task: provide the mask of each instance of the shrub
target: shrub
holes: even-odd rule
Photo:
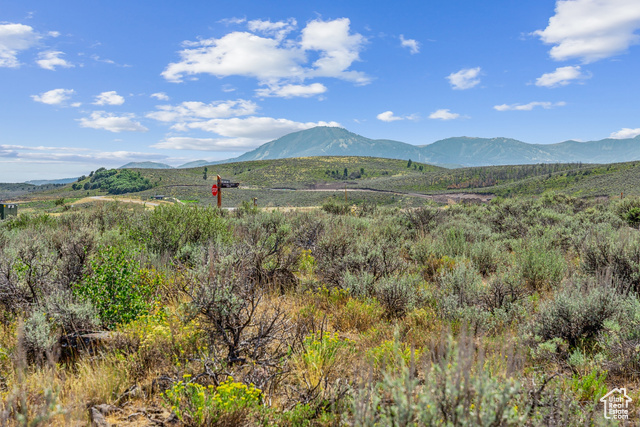
[[[449,319],[455,319],[459,317],[462,312],[466,307],[475,305],[481,302],[481,297],[483,293],[482,284],[482,278],[474,267],[467,262],[458,263],[455,268],[440,275],[437,280],[438,288],[436,294],[440,314]]]
[[[295,374],[308,391],[314,393],[326,390],[336,375],[335,368],[336,363],[349,355],[353,347],[352,342],[348,340],[340,338],[337,333],[332,333],[320,331],[306,336],[302,342],[301,350],[295,354],[291,362],[295,370]]]
[[[229,376],[226,381],[215,387],[211,385],[206,387],[198,383],[189,381],[191,376],[186,374],[183,381],[179,381],[162,394],[165,404],[177,416],[180,421],[189,425],[210,425],[215,424],[223,419],[228,422],[240,422],[244,419],[246,410],[258,406],[262,400],[262,392],[252,384],[248,386],[242,383],[234,381],[233,377]]]
[[[615,231],[610,229],[602,231],[596,231],[586,238],[581,248],[582,256],[582,267],[585,272],[593,276],[609,274],[617,283],[621,291],[626,292],[630,290],[640,292],[640,236],[635,232],[623,229]]]
[[[24,336],[27,353],[29,359],[42,361],[46,353],[50,353],[57,342],[52,326],[49,322],[45,312],[36,311],[25,321],[24,328]]]
[[[420,208],[412,209],[407,210],[404,214],[411,228],[415,230],[420,235],[424,235],[430,232],[436,226],[438,221],[441,217],[441,211],[436,207],[425,206]]]
[[[636,197],[628,197],[617,202],[612,205],[612,209],[617,215],[621,219],[627,222],[631,226],[637,228],[640,224],[640,198]]]
[[[516,256],[516,260],[521,278],[530,289],[537,290],[550,286],[557,285],[563,279],[566,268],[566,264],[562,253],[553,247],[547,238],[541,237],[537,238],[533,238],[515,245]]]
[[[412,309],[418,299],[418,283],[420,282],[418,278],[406,275],[396,276],[386,277],[377,282],[375,286],[375,295],[378,300],[384,309],[384,313],[387,318],[396,319],[404,317],[406,313]]]
[[[336,215],[345,215],[351,213],[352,206],[350,204],[336,201],[333,197],[324,202],[322,206],[322,210],[328,213]]]
[[[114,247],[108,247],[100,249],[90,264],[90,270],[79,284],[74,287],[74,293],[81,298],[85,298],[97,308],[102,323],[108,328],[127,323],[148,312],[153,303],[153,298],[160,281],[159,276],[151,271],[140,270],[140,263],[136,259],[138,254],[136,250]]]
[[[210,259],[209,269],[199,277],[195,277],[191,283],[182,289],[190,299],[189,305],[195,313],[200,313],[204,319],[205,330],[209,336],[209,351],[214,354],[224,354],[225,362],[231,365],[236,364],[252,363],[275,366],[277,361],[286,353],[283,342],[289,327],[285,311],[276,304],[265,308],[264,301],[266,290],[254,276],[250,269],[243,264],[226,264]]]
[[[618,319],[622,313],[622,298],[611,285],[589,281],[569,282],[554,296],[553,300],[543,304],[532,325],[534,334],[544,341],[559,338],[567,341],[570,347],[574,347],[584,340],[594,339],[603,329],[607,321]]]
[[[209,207],[203,208],[195,206],[177,205],[159,206],[151,213],[142,217],[138,224],[132,229],[132,237],[149,248],[150,250],[161,254],[166,253],[171,256],[175,255],[181,247],[187,244],[196,244],[203,245],[213,241],[227,242],[231,235],[227,222],[220,211]]]
[[[426,425],[459,426],[524,425],[527,413],[521,402],[521,384],[512,377],[510,372],[492,372],[489,363],[475,362],[475,349],[470,342],[444,344],[440,351],[431,353],[432,358],[423,365],[412,357],[408,364],[402,350],[398,348],[396,373],[387,374],[381,381],[363,386],[355,395],[350,418],[353,425],[366,426],[386,425],[393,426]],[[419,378],[415,368],[423,370]]]
[[[485,240],[486,241],[477,242],[472,245],[470,251],[470,258],[478,270],[483,276],[487,276],[491,273],[495,273],[498,268],[500,257],[500,246],[497,242]]]

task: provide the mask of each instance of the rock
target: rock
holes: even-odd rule
[[[115,406],[107,404],[100,404],[93,407],[96,409],[103,415],[108,416],[116,412],[119,412],[123,411],[119,408]]]
[[[104,416],[96,407],[92,407],[90,410],[91,426],[94,427],[109,427],[109,423],[106,420]]]
[[[177,425],[181,422],[180,421],[176,414],[172,412],[169,417],[165,420],[165,424],[168,425]]]

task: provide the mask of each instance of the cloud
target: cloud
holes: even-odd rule
[[[429,119],[447,120],[451,120],[456,119],[460,117],[460,114],[455,113],[451,113],[449,109],[439,109],[429,115]]]
[[[386,122],[390,122],[402,120],[405,119],[402,117],[394,116],[394,113],[391,111],[386,111],[382,113],[381,113],[376,116],[377,119]]]
[[[161,149],[189,150],[206,151],[220,151],[224,152],[237,151],[245,151],[256,148],[263,143],[249,138],[203,138],[181,137],[168,137],[150,147]]]
[[[509,105],[507,104],[497,105],[492,108],[498,111],[531,111],[536,107],[540,107],[544,109],[550,109],[561,106],[565,106],[567,104],[562,101],[554,103],[550,102],[531,102],[527,104],[513,104]]]
[[[265,142],[286,135],[286,134],[307,129],[318,126],[327,126],[336,127],[341,125],[336,122],[327,122],[323,121],[315,122],[298,122],[287,119],[279,119],[268,117],[257,117],[253,116],[244,118],[216,119],[205,121],[185,123],[173,128],[177,130],[197,129],[217,134],[221,136],[233,138],[251,138],[257,141],[261,141]]]
[[[610,138],[615,139],[625,139],[634,138],[640,135],[640,128],[633,129],[629,128],[624,128],[619,131],[611,133]]]
[[[103,92],[96,96],[95,99],[94,105],[121,105],[126,101],[122,96],[118,95],[116,91],[106,91],[108,92]]]
[[[245,18],[231,17],[233,18],[228,18],[222,19],[218,21],[216,21],[225,25],[234,25],[241,24],[245,22],[246,22],[246,18]]]
[[[543,30],[539,30],[534,32],[544,43],[554,45],[549,52],[552,58],[559,61],[575,58],[579,58],[585,63],[589,63],[616,55],[625,51],[633,44],[637,44],[640,38],[636,32],[640,27],[640,3],[636,0],[558,0],[556,4],[555,13],[549,20],[548,26]]]
[[[31,96],[34,101],[46,104],[53,105],[58,105],[69,99],[76,92],[72,89],[55,89],[36,95]]]
[[[32,27],[27,25],[10,23],[0,24],[0,67],[15,68],[20,66],[17,56],[20,51],[26,50],[34,46],[40,40],[41,35],[34,31]]]
[[[0,145],[0,158],[11,158],[17,161],[26,160],[37,162],[50,163],[83,162],[91,161],[106,162],[118,162],[121,164],[126,161],[143,160],[160,160],[168,157],[165,155],[154,153],[148,153],[121,151],[105,152],[91,149],[75,147],[59,147],[37,146],[33,147],[18,145]]]
[[[401,45],[403,47],[405,47],[409,49],[411,54],[415,54],[419,53],[420,45],[416,40],[412,39],[405,39],[403,35],[400,35]]]
[[[135,120],[135,116],[132,114],[117,115],[103,111],[95,111],[91,113],[90,118],[83,118],[79,119],[80,127],[107,130],[116,133],[127,131],[134,132],[146,132],[148,129]]]
[[[361,84],[368,84],[371,80],[364,73],[347,70],[355,61],[359,60],[359,53],[367,40],[360,34],[350,34],[350,21],[347,17],[330,21],[316,20],[309,22],[302,32],[301,48],[305,51],[319,51],[320,58],[312,64],[316,68],[307,71],[307,76],[318,77],[333,77]]]
[[[558,68],[553,72],[544,74],[540,77],[536,79],[535,85],[537,86],[553,88],[554,87],[569,85],[573,80],[580,80],[590,78],[590,75],[582,73],[580,66],[567,66]]]
[[[412,114],[404,116],[395,116],[392,111],[386,111],[381,113],[376,116],[377,119],[386,122],[391,122],[401,120],[419,121],[420,117],[418,114]],[[360,123],[359,121],[355,120],[356,122]]]
[[[150,97],[155,98],[162,101],[167,101],[170,99],[168,95],[166,93],[162,92],[157,92],[159,93],[154,93],[150,95]]]
[[[314,83],[309,85],[302,85],[290,84],[282,86],[274,85],[261,89],[256,90],[256,95],[260,97],[280,97],[284,98],[303,97],[310,97],[327,92],[327,87],[319,83]]]
[[[46,51],[38,53],[38,59],[36,62],[41,68],[54,71],[56,66],[67,68],[74,67],[74,65],[59,57],[65,53],[59,51]]]
[[[297,21],[293,18],[289,18],[288,20],[284,21],[271,22],[270,20],[253,20],[248,22],[247,25],[250,31],[257,33],[262,33],[266,35],[274,36],[277,40],[281,40],[289,33],[296,29]]]
[[[445,78],[449,81],[453,89],[458,90],[462,90],[469,89],[474,87],[480,83],[480,79],[476,77],[478,77],[481,71],[480,67],[473,68],[463,69],[457,72],[453,73]]]
[[[217,134],[218,138],[169,137],[151,146],[155,148],[185,150],[216,151],[244,151],[255,148],[267,142],[290,133],[307,129],[318,126],[329,126],[336,127],[341,125],[336,122],[297,122],[286,119],[279,119],[267,117],[248,117],[246,118],[214,119],[206,121],[176,124],[173,129],[186,131],[194,129],[198,129]]]
[[[185,49],[180,52],[180,61],[169,64],[161,74],[167,81],[180,82],[187,76],[201,74],[209,74],[220,78],[234,75],[255,78],[262,84],[276,84],[281,86],[319,77],[330,77],[354,82],[358,84],[368,84],[371,79],[362,72],[350,70],[351,65],[359,59],[359,54],[366,42],[366,38],[357,33],[351,33],[349,19],[343,18],[330,21],[315,20],[310,22],[302,29],[300,37],[287,37],[295,26],[295,19],[273,23],[269,21],[250,21],[248,27],[251,32],[231,32],[220,38],[203,39],[196,42],[185,42]],[[317,60],[308,65],[309,56],[317,56]]]
[[[155,111],[147,114],[146,117],[165,122],[179,122],[194,121],[204,119],[210,119],[234,117],[254,114],[259,107],[252,101],[239,99],[232,101],[216,101],[206,104],[202,102],[188,101],[175,106],[167,105],[156,106],[159,111]]]

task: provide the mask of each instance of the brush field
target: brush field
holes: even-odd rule
[[[639,400],[640,340],[640,199],[607,200],[585,199],[549,192],[539,197],[496,198],[488,203],[439,205],[423,199],[421,207],[401,208],[368,201],[355,206],[329,198],[320,208],[303,211],[258,210],[246,202],[233,212],[190,204],[163,203],[151,210],[139,204],[100,201],[53,214],[27,213],[0,223],[0,371],[3,425],[82,425],[103,422],[119,425],[179,424],[186,425],[277,425],[281,426],[402,425],[492,426],[605,425],[598,399],[614,387],[626,387],[634,402]]]

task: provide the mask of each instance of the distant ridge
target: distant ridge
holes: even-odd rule
[[[479,166],[577,162],[586,163],[613,163],[640,160],[640,136],[627,139],[607,139],[585,142],[569,141],[553,144],[531,144],[508,138],[488,138],[456,137],[444,139],[431,144],[419,146],[392,140],[374,140],[356,134],[342,128],[332,127],[317,127],[292,133],[267,143],[238,157],[221,161],[212,161],[200,160],[184,164],[178,168],[202,167],[207,165],[258,160],[323,156],[364,156],[417,161],[417,162],[460,167]],[[130,164],[123,167],[143,167]],[[153,162],[134,163],[140,165]]]
[[[38,186],[49,184],[67,184],[75,181],[79,178],[75,177],[77,178],[67,178],[51,180],[35,180],[25,181],[25,184],[30,184]]]
[[[146,161],[148,162],[131,162],[119,167],[118,169],[131,169],[135,168],[148,169],[172,169],[173,167],[169,165],[161,163]]]

